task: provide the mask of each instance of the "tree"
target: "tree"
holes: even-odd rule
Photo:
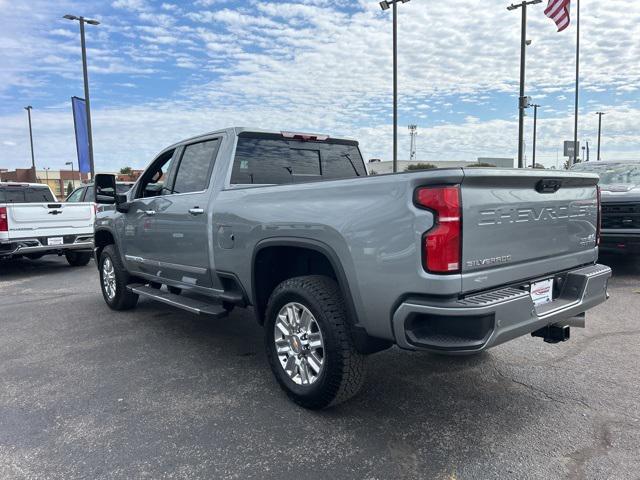
[[[133,174],[133,170],[132,167],[127,166],[122,168],[121,168],[119,172],[122,175],[131,175]]]
[[[67,196],[68,196],[73,192],[74,188],[73,184],[70,180],[67,185]]]
[[[479,162],[477,163],[471,164],[466,166],[465,168],[495,168],[496,166],[494,164]]]
[[[405,170],[406,171],[428,170],[437,168],[435,165],[427,163],[416,163],[418,164],[413,164],[408,166]]]

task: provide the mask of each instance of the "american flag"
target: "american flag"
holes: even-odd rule
[[[549,0],[548,6],[544,12],[546,16],[552,19],[556,23],[559,33],[569,26],[570,22],[570,0]]]

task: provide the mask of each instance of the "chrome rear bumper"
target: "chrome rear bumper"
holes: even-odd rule
[[[65,243],[61,245],[47,245],[42,243],[43,237],[37,238],[29,238],[17,240],[12,240],[8,242],[0,244],[0,257],[5,257],[9,256],[22,255],[32,253],[57,252],[61,252],[69,250],[83,250],[92,251],[94,244],[93,239],[93,235],[78,235],[72,243]]]

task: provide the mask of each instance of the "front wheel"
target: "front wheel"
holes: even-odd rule
[[[265,337],[267,354],[271,368],[278,382],[292,400],[305,408],[320,409],[339,404],[354,396],[360,390],[365,378],[365,357],[356,351],[348,327],[344,300],[335,280],[321,276],[304,276],[286,280],[276,287],[268,302],[265,324]]]
[[[126,310],[134,308],[138,300],[138,295],[133,293],[127,289],[129,275],[122,263],[114,245],[108,245],[103,250],[100,256],[100,261],[99,270],[102,293],[106,303],[112,310]]]
[[[91,252],[73,251],[68,251],[64,253],[68,264],[75,267],[80,266],[86,266],[89,262],[91,260],[92,254]]]

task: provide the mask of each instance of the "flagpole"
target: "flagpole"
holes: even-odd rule
[[[579,103],[579,77],[580,55],[580,0],[576,0],[577,12],[577,30],[576,53],[576,72],[575,95],[575,107],[574,130],[574,155],[573,162],[576,164],[578,152],[578,125]]]

